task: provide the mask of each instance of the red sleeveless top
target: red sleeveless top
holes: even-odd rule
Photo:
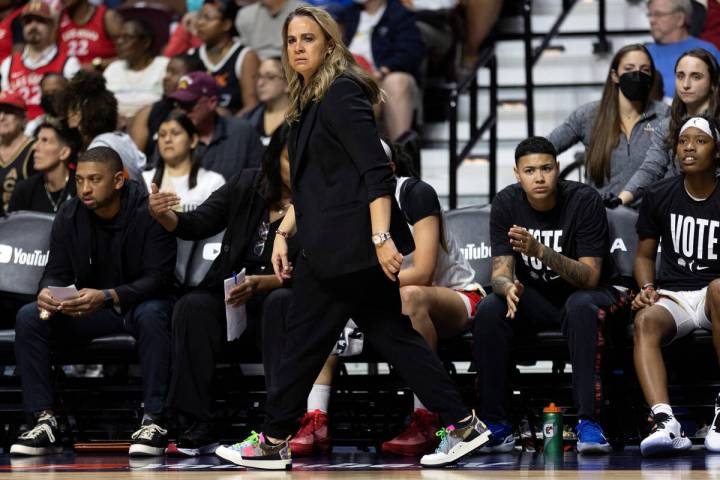
[[[81,64],[90,63],[95,57],[110,58],[116,56],[115,47],[105,29],[104,19],[107,9],[105,5],[95,6],[95,10],[89,21],[82,25],[75,23],[66,9],[62,11],[59,30],[59,38],[60,42],[68,52],[69,55],[77,57]]]
[[[70,57],[65,49],[58,48],[58,51],[53,60],[46,65],[36,69],[31,69],[25,66],[22,60],[22,52],[16,52],[11,55],[9,79],[10,89],[19,92],[27,104],[27,119],[32,120],[44,113],[40,105],[41,94],[40,83],[43,77],[47,73],[57,73],[62,75],[67,62]]]

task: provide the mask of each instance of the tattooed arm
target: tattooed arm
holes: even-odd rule
[[[501,296],[505,296],[508,288],[513,284],[514,258],[513,256],[509,255],[505,256],[492,257],[492,286],[493,292]]]
[[[514,318],[517,311],[520,298],[524,290],[524,286],[517,280],[513,281],[514,263],[514,256],[499,256],[493,258],[492,284],[493,292],[502,297],[505,297],[508,308],[506,315],[509,318]]]
[[[568,282],[574,286],[581,289],[596,289],[599,283],[602,269],[602,258],[598,257],[581,257],[577,261],[569,258],[542,244],[537,258]]]
[[[538,242],[525,228],[514,225],[508,233],[513,250],[538,259],[572,285],[581,289],[593,289],[598,287],[602,268],[602,257],[581,257],[577,261],[569,258]]]

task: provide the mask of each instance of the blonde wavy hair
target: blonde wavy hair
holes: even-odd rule
[[[284,71],[289,87],[290,104],[286,116],[287,121],[291,123],[298,121],[302,112],[310,102],[321,100],[334,80],[340,75],[345,74],[354,78],[361,86],[373,105],[383,100],[384,94],[375,81],[359,66],[343,42],[339,24],[324,10],[316,7],[300,6],[289,14],[284,23],[282,31],[283,40],[282,63]],[[292,19],[300,16],[311,18],[320,28],[330,46],[330,50],[321,65],[305,86],[301,75],[292,69],[287,52],[288,38],[288,26]]]

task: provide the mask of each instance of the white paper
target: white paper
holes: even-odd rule
[[[246,328],[247,324],[247,315],[245,305],[242,305],[238,307],[232,307],[227,303],[225,304],[227,327],[227,340],[231,341],[240,337]],[[232,277],[224,280],[224,287],[225,297],[227,298],[231,289],[237,285],[241,284],[245,279],[245,268],[239,273],[237,274],[236,278]]]
[[[79,293],[75,285],[73,284],[66,287],[60,287],[48,286],[51,296],[56,300],[62,301],[71,300],[79,297]]]

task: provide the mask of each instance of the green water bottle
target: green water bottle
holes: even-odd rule
[[[563,417],[561,409],[551,402],[548,406],[543,409],[543,425],[544,455],[561,455],[563,450]]]

